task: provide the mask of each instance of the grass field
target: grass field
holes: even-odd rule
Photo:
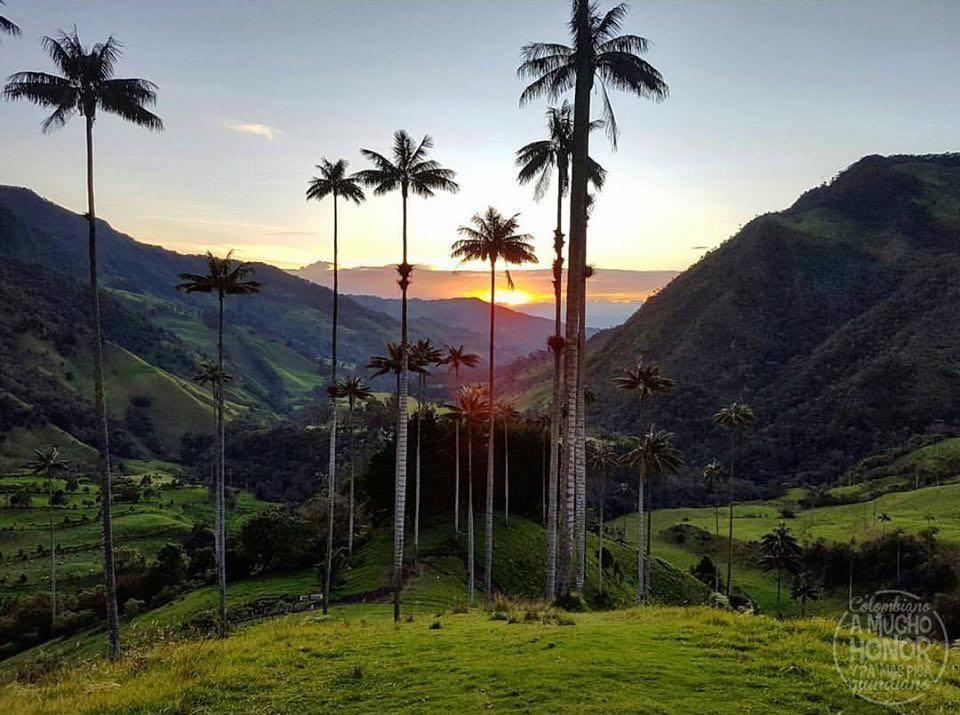
[[[189,533],[195,523],[212,524],[213,512],[206,488],[199,486],[173,486],[172,481],[176,468],[163,462],[132,462],[124,465],[127,479],[140,483],[148,474],[155,488],[155,495],[135,503],[115,503],[113,509],[114,540],[118,548],[135,550],[147,559],[152,559],[164,544],[177,540]],[[0,595],[15,595],[48,588],[50,572],[48,486],[44,477],[14,473],[0,478]],[[58,579],[62,590],[68,592],[100,582],[102,571],[101,531],[97,500],[98,486],[92,477],[83,477],[76,492],[65,492],[65,503],[55,506],[54,517],[58,555]],[[244,519],[268,505],[241,491],[229,513],[229,529],[237,528]],[[10,495],[18,492],[27,496],[31,505],[26,508],[9,508]],[[54,489],[62,489],[66,482],[54,479]]]

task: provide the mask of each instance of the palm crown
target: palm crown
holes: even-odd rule
[[[462,261],[480,260],[495,264],[499,259],[510,266],[538,262],[533,248],[531,235],[518,233],[518,214],[506,218],[491,206],[482,214],[475,214],[471,219],[472,226],[460,226],[457,231],[464,238],[453,243],[451,256]],[[512,278],[507,270],[508,284],[513,287]]]
[[[713,421],[725,429],[736,430],[742,429],[755,423],[757,419],[756,414],[750,406],[744,403],[734,402],[720,410],[713,416]]]
[[[351,406],[359,402],[369,399],[373,393],[367,384],[358,376],[351,375],[336,384],[335,389],[335,396],[339,398],[345,398]]]
[[[713,460],[705,466],[702,475],[704,483],[709,490],[714,490],[719,486],[727,481],[728,476],[725,469],[717,460]]]
[[[17,37],[21,35],[21,30],[15,23],[3,16],[0,16],[0,33],[7,34]],[[3,0],[0,0],[0,5],[5,4]]]
[[[518,173],[518,182],[525,185],[536,178],[534,195],[536,200],[541,200],[549,188],[552,173],[555,167],[557,173],[560,196],[566,196],[569,185],[569,173],[573,147],[573,114],[571,105],[565,100],[560,107],[549,107],[546,112],[549,138],[529,143],[520,148],[516,154],[516,165],[521,168]],[[588,159],[588,179],[597,190],[602,189],[606,176],[606,170],[598,163],[592,159]],[[591,130],[604,126],[602,121],[591,122]]]
[[[63,75],[57,75],[40,72],[19,72],[11,75],[4,91],[5,98],[12,100],[22,99],[54,110],[41,125],[44,132],[62,127],[75,112],[92,121],[98,110],[117,115],[135,124],[159,131],[163,128],[162,120],[146,108],[156,103],[156,85],[144,79],[114,78],[115,66],[121,54],[121,43],[110,36],[105,43],[98,43],[88,50],[81,44],[75,28],[71,33],[62,33],[56,37],[43,37],[42,45]]]
[[[259,292],[261,286],[260,282],[245,280],[254,270],[249,264],[233,260],[231,251],[224,257],[217,257],[208,251],[207,256],[208,274],[181,273],[179,277],[182,282],[175,287],[179,290],[189,293],[215,293],[222,297],[226,295],[245,295]]]
[[[68,462],[61,457],[60,450],[56,447],[52,447],[45,449],[35,449],[33,458],[28,462],[27,467],[31,473],[39,475],[49,475],[67,468]]]
[[[459,186],[454,180],[455,171],[443,168],[437,161],[426,158],[433,145],[432,137],[425,135],[418,145],[406,131],[399,130],[394,133],[394,141],[392,149],[392,160],[377,152],[361,148],[361,154],[374,164],[374,168],[362,170],[353,175],[353,179],[373,188],[375,195],[382,195],[398,189],[406,196],[411,192],[422,197],[432,197],[437,190],[455,192],[459,190]]]
[[[367,369],[371,370],[371,377],[377,377],[389,373],[400,374],[403,362],[403,356],[400,344],[392,342],[386,342],[387,354],[380,356],[372,356],[367,365]],[[407,368],[409,372],[420,373],[425,369],[414,355],[410,353],[407,360]]]
[[[609,440],[595,439],[589,439],[586,443],[586,463],[591,469],[606,473],[619,466],[621,460],[613,444]]]
[[[464,345],[457,346],[446,346],[446,354],[441,360],[440,364],[447,365],[457,374],[464,367],[473,368],[479,363],[479,355],[466,352]]]
[[[675,381],[662,375],[660,366],[656,363],[640,361],[632,368],[624,370],[622,374],[614,378],[614,383],[618,388],[638,393],[639,399],[644,401],[652,395],[669,393],[675,389],[676,385]]]
[[[434,346],[430,340],[425,338],[418,340],[412,344],[408,362],[413,364],[416,367],[410,369],[421,374],[429,374],[429,368],[434,365],[439,365],[443,359],[443,354],[441,350]]]
[[[569,25],[574,42],[574,47],[556,43],[531,43],[522,48],[523,63],[518,69],[518,76],[533,80],[520,95],[521,106],[544,95],[553,100],[574,87],[577,75],[577,65],[582,59],[592,71],[593,78],[599,81],[604,107],[604,120],[608,136],[616,148],[618,129],[608,94],[608,87],[631,92],[639,96],[661,101],[668,96],[669,89],[659,71],[638,56],[647,52],[649,43],[646,38],[630,34],[619,34],[628,6],[620,3],[602,16],[596,4],[589,0],[574,0],[573,14]],[[590,31],[590,43],[583,48],[577,43],[577,8],[584,2],[591,2],[588,8]]]
[[[478,422],[488,416],[488,402],[485,389],[481,386],[463,386],[456,394],[454,403],[449,406],[456,416],[468,422]]]
[[[685,462],[681,452],[673,443],[673,435],[665,430],[652,431],[638,438],[633,438],[631,450],[624,456],[624,461],[632,465],[643,467],[646,476],[659,476],[675,473],[683,466]]]
[[[233,380],[233,376],[228,372],[219,367],[217,363],[208,359],[204,359],[200,362],[198,371],[192,378],[195,383],[202,385],[212,385],[218,387]]]
[[[349,163],[342,159],[332,163],[324,157],[316,167],[320,172],[320,176],[314,176],[308,183],[306,194],[306,199],[321,200],[331,195],[335,198],[341,197],[356,204],[360,203],[365,200],[365,195],[358,180],[353,176],[349,176],[345,173]]]

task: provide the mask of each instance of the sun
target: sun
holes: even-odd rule
[[[521,305],[529,303],[533,300],[533,296],[525,291],[516,289],[498,289],[496,292],[496,298],[495,303],[503,305]],[[478,298],[485,301],[489,302],[489,291],[480,290],[470,293],[468,297]]]

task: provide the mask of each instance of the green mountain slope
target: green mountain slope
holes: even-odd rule
[[[736,399],[752,404],[760,420],[746,440],[743,477],[763,483],[786,479],[820,481],[836,478],[863,455],[927,430],[935,421],[960,426],[960,311],[960,167],[960,154],[936,156],[866,157],[838,175],[834,181],[804,194],[789,210],[760,217],[667,285],[625,324],[592,338],[587,364],[590,387],[597,396],[590,422],[605,429],[636,433],[653,422],[677,433],[693,474],[710,458],[726,456],[730,443],[710,420],[717,408]],[[680,385],[676,395],[651,401],[644,415],[633,396],[614,389],[612,377],[640,357],[657,360]],[[520,384],[532,389],[542,388],[544,368],[526,373]]]

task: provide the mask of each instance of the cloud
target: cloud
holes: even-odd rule
[[[271,141],[282,132],[278,129],[264,124],[256,123],[246,123],[226,122],[225,124],[228,129],[241,133],[263,137]]]

